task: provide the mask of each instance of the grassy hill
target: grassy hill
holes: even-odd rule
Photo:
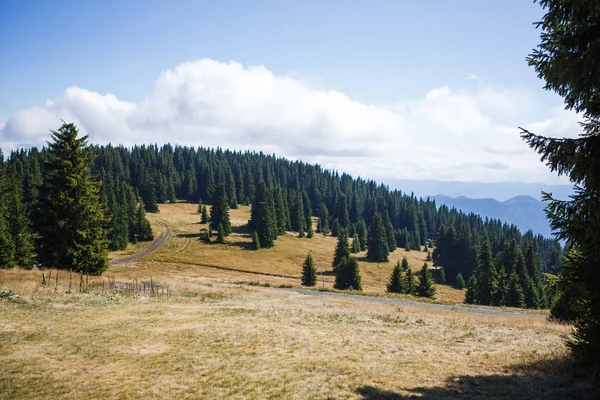
[[[180,203],[161,206],[160,213],[151,216],[156,235],[162,229],[158,222],[165,221],[171,236],[167,243],[145,258],[111,266],[103,277],[86,277],[79,292],[80,277],[61,272],[51,271],[0,270],[0,289],[10,289],[20,297],[0,301],[0,391],[4,398],[189,398],[324,399],[328,398],[387,399],[421,397],[430,399],[461,398],[593,398],[597,393],[589,382],[574,377],[562,336],[572,331],[570,326],[550,322],[538,315],[508,316],[481,315],[395,304],[386,304],[335,297],[313,296],[250,284],[257,281],[274,285],[298,285],[302,259],[311,248],[323,269],[329,269],[336,239],[317,235],[312,239],[300,239],[289,233],[279,238],[274,249],[254,251],[246,249],[250,240],[243,228],[250,212],[245,206],[231,212],[235,233],[229,237],[230,245],[207,244],[197,239],[201,226],[193,204]],[[382,294],[393,265],[399,257],[406,255],[415,271],[423,262],[425,252],[397,250],[386,265],[359,261],[367,293]],[[442,285],[437,287],[440,300],[451,303],[462,300],[462,292]],[[147,244],[110,255],[114,259],[125,259],[142,250]],[[124,290],[126,284],[148,285],[150,278],[159,290]],[[326,276],[328,288],[334,277]]]

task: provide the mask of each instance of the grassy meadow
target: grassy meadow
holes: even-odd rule
[[[460,398],[471,399],[568,399],[595,398],[599,394],[589,381],[576,375],[564,344],[564,336],[571,332],[571,327],[534,316],[517,317],[484,315],[324,296],[312,296],[249,284],[256,281],[273,285],[299,285],[300,265],[307,252],[311,249],[322,267],[329,269],[336,239],[317,235],[312,239],[298,239],[292,233],[279,238],[274,249],[254,251],[248,250],[249,237],[242,229],[250,211],[245,206],[231,212],[234,229],[229,245],[206,244],[197,239],[200,228],[194,205],[180,203],[161,206],[160,213],[149,217],[168,223],[170,240],[155,252],[138,261],[111,266],[103,277],[89,277],[83,292],[79,291],[80,276],[73,276],[70,291],[68,273],[61,271],[0,270],[0,290],[9,289],[20,297],[0,300],[0,394],[3,399],[111,398],[134,399],[394,399],[413,398],[436,399]],[[406,254],[414,271],[422,265],[426,253],[395,251],[389,264],[360,263],[366,292],[382,294],[394,262]],[[114,290],[109,285],[109,278],[119,283],[150,281],[150,276],[160,292]],[[463,292],[438,284],[439,299],[445,302],[461,302]],[[148,243],[111,255],[115,259],[131,257]],[[168,288],[169,296],[158,294]],[[156,234],[161,228],[153,221]],[[47,285],[41,285],[43,273]],[[326,275],[330,287],[333,278]]]

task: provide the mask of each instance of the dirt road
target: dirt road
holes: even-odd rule
[[[170,235],[170,230],[167,224],[154,216],[150,217],[156,223],[161,226],[162,230],[160,234],[156,237],[149,247],[142,251],[129,257],[123,259],[115,260],[110,263],[112,265],[121,265],[136,262],[141,258],[152,253],[161,246],[169,239]]]

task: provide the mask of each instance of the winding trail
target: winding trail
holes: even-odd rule
[[[170,229],[166,223],[159,219],[155,217],[148,217],[161,226],[162,231],[147,248],[140,252],[126,258],[121,259],[110,262],[110,265],[122,265],[131,263],[139,261],[143,257],[150,254],[156,250],[165,243],[170,237]]]
[[[541,318],[546,318],[546,316],[537,314],[523,313],[512,311],[504,311],[492,308],[482,307],[467,307],[459,305],[449,305],[406,300],[394,298],[384,297],[366,296],[362,295],[304,289],[282,288],[273,287],[272,289],[298,293],[299,294],[311,296],[324,296],[337,297],[362,301],[368,301],[380,303],[387,303],[400,304],[450,311],[464,312],[471,313],[496,316],[518,317]],[[153,215],[151,219],[162,227],[162,231],[148,247],[142,251],[127,258],[112,261],[110,265],[123,265],[139,261],[143,257],[148,255],[155,251],[161,246],[167,242],[170,237],[171,230],[166,223]],[[219,269],[265,276],[271,276],[289,278],[297,278],[289,276],[248,271],[239,269],[203,264],[189,264],[201,267]],[[155,261],[164,264],[173,264],[169,262]]]

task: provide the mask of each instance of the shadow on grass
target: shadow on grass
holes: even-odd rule
[[[233,233],[242,234],[247,233],[245,234],[250,234],[251,231],[248,225],[246,224],[239,226],[232,226],[232,231]]]
[[[181,234],[177,234],[176,236],[182,238],[198,238],[202,236],[202,233],[200,232],[198,233]]]
[[[571,360],[566,358],[558,358],[517,365],[507,368],[506,375],[476,376],[459,376],[448,379],[443,386],[433,387],[421,387],[405,389],[410,394],[405,395],[371,386],[360,386],[356,391],[362,400],[422,399],[440,400],[445,399],[542,399],[550,400],[577,399],[600,399],[600,390],[586,373],[575,368]]]

